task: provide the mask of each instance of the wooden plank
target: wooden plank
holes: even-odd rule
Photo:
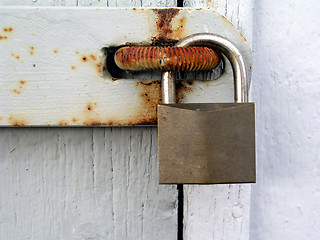
[[[176,239],[177,219],[177,192],[174,186],[158,186],[157,141],[157,128],[147,128],[71,128],[39,128],[17,129],[0,128],[0,191],[0,239],[8,239],[17,240],[30,238],[31,239],[140,239],[146,240],[153,239]],[[29,6],[42,5],[69,5],[76,6],[75,1],[57,1],[9,0],[6,5],[25,5]],[[100,6],[98,1],[78,1],[83,6]],[[127,6],[136,7],[132,2],[127,2]],[[4,5],[6,1],[1,1],[0,5]]]
[[[209,239],[216,240],[225,240],[236,239],[249,240],[250,213],[251,185],[245,184],[239,185],[234,184],[230,185],[216,185],[212,186],[196,185],[184,185],[184,240],[205,240]],[[253,0],[240,1],[218,0],[214,1],[200,0],[190,1],[186,0],[184,3],[186,7],[211,7],[221,14],[227,17],[243,34],[251,46],[252,40],[252,26],[253,20],[252,14]],[[233,101],[232,96],[226,101]]]

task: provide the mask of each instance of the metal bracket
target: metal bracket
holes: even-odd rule
[[[142,81],[138,79],[115,79],[108,75],[105,64],[105,49],[131,44],[140,45],[156,45],[161,43],[174,44],[178,41],[191,35],[204,32],[215,33],[231,40],[237,46],[244,58],[245,63],[250,70],[251,61],[250,48],[242,36],[230,22],[213,10],[207,9],[103,9],[83,8],[79,9],[69,8],[58,9],[42,8],[12,8],[0,7],[1,16],[0,65],[1,76],[0,81],[0,126],[114,126],[157,125],[157,104],[161,102],[161,87],[160,76],[153,80],[150,73],[149,81]],[[196,81],[183,81],[178,83],[177,88],[178,103],[227,101],[233,98],[230,88],[233,84],[231,69],[227,62],[225,69],[226,73],[219,80],[206,82]],[[63,22],[63,29],[59,28]]]

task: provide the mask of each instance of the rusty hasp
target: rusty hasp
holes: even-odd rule
[[[213,69],[218,62],[218,70],[222,62],[212,46],[188,46],[188,48],[172,48],[177,42],[195,33],[216,32],[223,36],[231,38],[245,54],[246,59],[250,58],[247,48],[240,33],[219,14],[212,9],[162,8],[164,9],[82,8],[77,9],[71,8],[58,9],[48,8],[41,8],[0,7],[1,22],[0,27],[0,126],[116,126],[157,125],[157,104],[162,103],[161,86],[161,71],[177,70],[176,99],[178,103],[203,102],[211,102],[217,99],[227,100],[232,98],[232,90],[233,84],[230,78],[230,65],[225,64],[225,73],[216,81],[195,81],[204,78],[212,80],[209,75],[217,70],[190,72],[186,70],[198,70]],[[112,55],[105,49],[116,51],[125,46],[136,47],[134,51],[139,55],[130,56],[132,66],[144,59],[151,72],[121,70],[116,64]],[[116,66],[115,72],[119,69],[118,76],[111,73],[112,66]],[[148,46],[147,50],[142,50],[137,46]],[[121,61],[128,65],[127,58]],[[109,64],[111,58],[114,65]],[[101,24],[101,22],[113,24]]]
[[[170,47],[148,46],[131,46],[129,47],[121,47],[115,54],[115,62],[119,68],[126,70],[139,71],[146,70],[181,71],[191,71],[210,70],[216,68],[220,60],[218,53],[212,49],[207,47]]]

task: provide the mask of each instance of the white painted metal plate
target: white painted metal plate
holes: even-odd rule
[[[0,126],[94,126],[135,125],[149,125],[156,124],[156,106],[160,99],[160,85],[158,81],[141,82],[135,79],[112,79],[104,69],[103,48],[131,43],[149,45],[156,39],[160,41],[176,41],[195,33],[215,33],[227,38],[233,42],[242,53],[249,69],[251,64],[250,49],[242,36],[229,21],[212,10],[206,9],[156,9],[54,8],[21,8],[1,7],[0,12],[1,19],[0,31]],[[220,102],[230,99],[230,88],[233,87],[232,72],[227,63],[226,72],[220,79],[214,81],[181,83],[177,91],[181,102]]]

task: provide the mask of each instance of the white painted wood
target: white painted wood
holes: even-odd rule
[[[159,33],[156,21],[157,16],[153,9],[135,10],[129,9],[83,8],[79,9],[73,8],[0,8],[0,13],[3,18],[2,23],[4,27],[3,36],[7,38],[0,41],[0,102],[6,102],[0,108],[0,125],[47,126],[63,125],[67,126],[110,125],[142,125],[156,118],[156,104],[161,97],[157,88],[148,88],[137,80],[129,79],[114,81],[110,75],[102,74],[101,48],[122,45],[128,43],[147,43],[152,41]],[[196,33],[213,32],[227,38],[235,44],[242,54],[248,69],[251,61],[250,51],[239,32],[220,15],[209,9],[182,9],[172,21],[172,27],[176,32],[171,38],[178,40]],[[223,101],[232,95],[232,72],[229,65],[222,77],[214,81],[196,81],[189,87],[180,103],[197,102],[212,102]],[[183,20],[183,30],[179,30],[181,26]],[[148,94],[149,101],[144,94]]]
[[[62,129],[47,128],[7,129],[2,128],[0,153],[2,157],[0,164],[1,202],[0,239],[24,239],[28,237],[34,239],[150,239],[150,236],[158,236],[154,239],[176,239],[176,195],[175,186],[158,186],[157,157],[157,135],[153,128],[124,128],[96,129],[88,128],[80,130],[66,128]]]
[[[105,7],[103,6],[110,7],[177,7],[177,0],[147,0],[149,1],[143,0],[1,0],[0,6],[77,6],[86,7],[90,6],[95,7]]]
[[[157,128],[148,128],[42,128],[0,128],[0,239],[20,240],[25,239],[104,239],[142,239],[146,240],[153,239],[176,239],[177,221],[177,192],[175,186],[158,186],[157,141]],[[0,5],[69,5],[76,6],[76,1],[55,2],[13,0],[1,1]],[[100,5],[97,1],[80,1],[84,5]]]
[[[208,186],[200,185],[184,185],[184,240],[232,240],[236,239],[243,240],[249,240],[250,212],[251,185],[247,184],[237,185],[238,184],[228,185],[214,185]],[[252,0],[242,1],[228,1],[224,0],[210,1],[185,1],[185,6],[190,7],[212,7],[221,14],[226,16],[243,34],[251,46],[252,40],[252,25],[253,19],[252,10],[253,4]],[[228,97],[227,101],[233,101],[232,97]],[[232,87],[227,90],[232,91]]]
[[[320,190],[319,186],[320,178],[320,123],[320,103],[319,99],[320,81],[319,55],[320,51],[319,36],[320,28],[319,23],[320,1],[294,1],[286,0],[284,1],[257,1],[255,5],[254,40],[254,61],[253,80],[251,96],[256,103],[257,146],[258,167],[257,184],[252,187],[251,230],[251,239],[268,240],[280,240],[284,239],[297,240],[303,239],[314,240],[320,239]]]
[[[176,208],[177,194],[175,186],[158,186],[157,181],[157,132],[155,128],[139,128],[63,129],[59,128],[53,129],[38,128],[24,129],[10,129],[0,128],[1,173],[0,178],[1,195],[0,239],[58,239],[176,239]],[[211,235],[212,231],[215,236],[231,236],[232,231],[239,232],[239,228],[247,226],[242,216],[247,214],[247,206],[240,200],[235,206],[229,199],[242,198],[243,189],[239,196],[231,186],[232,193],[227,194],[224,188],[211,191],[197,186],[186,188],[186,201],[193,202],[186,208],[185,235],[186,239],[197,236],[199,240],[204,236],[208,239],[214,239]],[[59,6],[101,6],[99,1],[26,1],[1,1],[0,5]],[[216,214],[207,214],[214,212],[205,208],[193,212],[195,219],[194,223],[203,221],[209,223],[196,229],[191,226],[190,213],[203,204],[212,206],[210,201],[211,197],[227,199],[226,211]],[[123,4],[127,6],[140,6],[135,2],[120,3],[108,1],[106,6],[117,6]],[[232,98],[232,91],[229,86],[226,90],[216,91],[226,97],[220,101]],[[225,218],[233,206],[235,222],[232,218]],[[218,225],[212,225],[213,220],[220,221]],[[218,205],[225,206],[222,201],[218,201]],[[197,214],[202,211],[202,220]],[[157,6],[164,4],[173,4],[160,2]],[[203,101],[213,101],[204,97]]]

